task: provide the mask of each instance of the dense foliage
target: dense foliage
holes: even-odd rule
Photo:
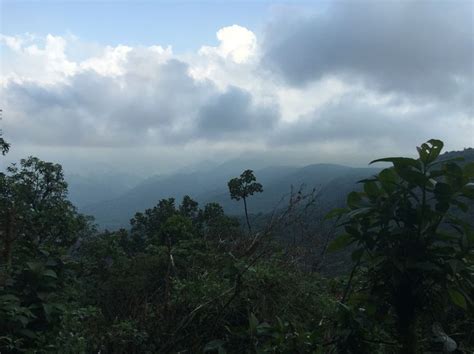
[[[391,162],[393,167],[382,170],[376,177],[364,181],[364,191],[350,193],[347,200],[348,208],[333,211],[332,215],[342,215],[346,218],[343,223],[345,233],[333,242],[332,247],[337,248],[347,244],[356,243],[351,259],[356,263],[353,271],[359,270],[363,275],[358,279],[357,294],[352,300],[355,306],[362,307],[373,315],[382,318],[390,318],[389,323],[396,331],[404,353],[416,353],[419,349],[418,341],[424,324],[433,324],[433,333],[447,347],[456,345],[452,339],[446,337],[443,328],[455,318],[465,323],[465,328],[473,328],[473,319],[464,312],[473,306],[474,258],[474,227],[461,216],[468,211],[468,203],[474,199],[474,189],[471,182],[474,177],[474,164],[468,164],[462,168],[452,160],[436,161],[444,144],[438,140],[431,140],[418,148],[419,159],[397,157],[381,159],[372,162]],[[459,308],[448,311],[450,301]]]
[[[454,161],[437,161],[443,143],[433,140],[421,146],[418,159],[400,158],[384,159],[394,165],[364,183],[363,191],[349,194],[347,209],[336,210],[328,216],[339,216],[341,235],[328,246],[333,252],[347,246],[353,257],[344,251],[337,253],[354,270],[337,277],[319,274],[314,267],[304,267],[302,261],[289,245],[274,237],[281,225],[289,232],[298,212],[307,212],[302,194],[296,194],[288,207],[264,218],[251,231],[249,218],[246,232],[235,218],[227,216],[219,204],[210,203],[201,207],[187,195],[178,204],[174,198],[160,200],[155,207],[135,214],[129,230],[97,232],[89,219],[79,214],[67,199],[67,188],[61,166],[30,157],[0,174],[0,353],[200,353],[327,353],[418,352],[439,347],[447,351],[473,349],[474,342],[469,330],[473,327],[473,224],[462,216],[473,196],[473,164],[461,166]],[[251,170],[228,184],[232,197],[244,198],[262,190]],[[316,240],[322,239],[324,229],[311,235]],[[314,258],[323,257],[323,252],[314,252]],[[252,192],[244,190],[247,185],[253,186]]]

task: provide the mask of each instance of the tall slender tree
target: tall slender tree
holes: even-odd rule
[[[245,215],[249,233],[251,233],[251,226],[249,221],[247,203],[247,198],[255,193],[259,193],[263,192],[263,187],[260,183],[256,182],[256,178],[252,170],[245,170],[240,176],[232,179],[228,182],[228,186],[230,194],[232,199],[238,200],[242,199],[244,203]]]

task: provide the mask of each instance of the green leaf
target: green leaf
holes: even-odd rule
[[[278,323],[278,327],[281,332],[283,332],[283,331],[285,328],[285,326],[283,322],[279,316],[276,316],[276,317]]]
[[[34,272],[38,272],[42,270],[43,266],[43,263],[39,262],[27,262],[26,264],[29,269]]]
[[[360,195],[360,193],[354,191],[350,193],[349,193],[347,197],[347,202],[348,206],[352,209],[356,209],[358,206],[358,204],[362,199]]]
[[[384,190],[388,192],[391,192],[395,190],[397,185],[398,177],[393,168],[388,168],[381,171],[378,176],[378,180],[379,180]]]
[[[0,301],[5,302],[18,302],[20,301],[19,298],[11,294],[7,294],[0,296]]]
[[[347,209],[345,208],[337,208],[333,209],[325,215],[324,219],[327,220],[331,219],[335,217],[339,217],[343,215],[347,212]]]
[[[225,349],[223,347],[225,343],[223,340],[217,339],[218,340],[213,340],[207,343],[204,348],[203,351],[204,353],[214,351],[218,351],[218,353],[225,353]]]
[[[350,235],[352,237],[358,238],[360,237],[360,233],[357,227],[354,226],[350,224],[349,224],[344,227],[346,228],[344,228],[348,235]]]
[[[25,327],[26,327],[29,322],[29,320],[26,316],[18,315],[20,316],[16,316],[16,318],[20,323],[21,321],[22,326]]]
[[[417,149],[419,153],[420,160],[426,165],[427,165],[436,160],[443,148],[444,144],[441,140],[433,139],[432,139],[427,142],[422,144],[421,147],[417,147]]]
[[[465,267],[464,263],[456,259],[452,259],[448,261],[448,263],[451,269],[453,274],[455,274],[464,269]]]
[[[432,158],[434,155],[434,159],[436,159],[438,157],[444,146],[444,145],[443,141],[436,139],[431,139],[427,142],[432,145],[431,150]]]
[[[421,187],[425,185],[429,182],[429,178],[427,176],[420,172],[416,170],[411,169],[404,167],[398,168],[396,167],[397,172],[400,177],[404,180],[410,183]]]
[[[272,330],[272,327],[266,322],[261,322],[257,327],[257,335],[270,335]]]
[[[37,296],[40,300],[45,301],[47,300],[50,295],[50,293],[48,292],[43,292],[39,291],[41,292],[37,292]]]
[[[371,161],[370,164],[372,164],[378,162],[391,162],[396,168],[409,167],[413,167],[419,170],[421,169],[421,166],[419,161],[411,158],[401,157],[387,157],[389,158],[384,158]]]
[[[43,276],[45,276],[57,279],[58,277],[55,271],[50,269],[48,269],[43,272]]]
[[[254,334],[256,333],[257,328],[258,324],[258,320],[254,314],[252,312],[249,317],[249,328],[251,333]]]
[[[25,336],[31,339],[35,339],[37,336],[32,330],[26,329],[22,329],[18,331],[21,335]]]
[[[364,208],[360,208],[353,210],[346,215],[350,218],[352,218],[358,216],[365,213],[367,214],[373,210],[373,208],[369,207],[362,207]]]
[[[364,183],[364,190],[366,194],[370,197],[374,198],[378,196],[380,193],[379,187],[378,186],[376,182],[370,181],[368,181]]]
[[[353,242],[354,240],[352,236],[348,234],[342,234],[334,239],[329,245],[327,250],[329,251],[327,252],[335,252],[339,250],[340,250]]]
[[[422,162],[426,164],[429,156],[428,145],[423,143],[421,147],[417,147],[417,152],[418,150],[419,157]]]
[[[462,294],[458,291],[454,289],[448,289],[448,292],[451,299],[454,304],[464,309],[467,309],[467,305],[466,300],[463,294]]]
[[[49,320],[51,315],[54,311],[54,306],[50,304],[44,303],[43,304],[43,309],[45,313],[47,319]]]
[[[463,174],[463,170],[462,169],[458,164],[454,163],[448,163],[443,165],[443,169],[445,173],[446,182],[450,184],[454,190],[458,190],[462,188],[468,181]]]

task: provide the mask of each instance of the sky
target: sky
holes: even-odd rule
[[[223,161],[235,158],[258,158],[265,164],[303,164],[327,162],[364,166],[373,158],[413,153],[416,146],[431,138],[444,139],[448,151],[474,146],[474,1],[290,1],[282,2],[260,1],[1,1],[0,52],[0,105],[3,111],[1,130],[12,148],[3,164],[31,155],[61,163],[70,172],[86,174],[100,170],[146,174],[167,172],[205,161]]]

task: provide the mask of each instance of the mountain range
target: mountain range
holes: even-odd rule
[[[83,203],[84,200],[91,200],[84,193],[84,187],[77,183],[71,184],[70,198],[77,205],[82,213],[93,216],[100,228],[115,229],[122,227],[128,227],[128,223],[135,213],[152,207],[157,204],[160,199],[174,197],[178,204],[184,196],[188,195],[203,205],[210,202],[216,202],[222,205],[226,213],[232,215],[240,215],[243,211],[241,203],[231,199],[227,187],[227,182],[232,178],[240,175],[243,170],[236,165],[227,164],[209,170],[190,172],[181,172],[165,176],[154,176],[143,181],[132,188],[123,188],[123,184],[105,180],[100,184],[109,186],[107,192],[112,198],[91,203]],[[346,166],[330,164],[315,164],[302,167],[286,166],[272,166],[261,169],[255,169],[254,173],[257,179],[263,186],[263,193],[252,196],[248,202],[250,213],[266,213],[285,203],[292,187],[296,190],[300,188],[308,192],[315,188],[321,193],[321,198],[329,205],[334,205],[350,191],[356,187],[356,182],[377,172],[375,168],[354,168]],[[74,197],[81,195],[78,204]],[[113,176],[109,176],[109,180],[113,180]],[[122,188],[122,193],[116,193]],[[102,196],[106,193],[102,190]]]
[[[324,209],[330,209],[344,204],[346,194],[358,188],[357,181],[375,175],[381,169],[371,167],[361,168],[332,164],[315,164],[304,166],[270,166],[258,169],[259,162],[251,160],[232,160],[220,165],[201,169],[195,168],[189,171],[182,170],[173,174],[154,176],[139,182],[137,177],[125,175],[109,175],[93,179],[75,177],[70,182],[70,198],[82,213],[93,216],[99,228],[111,230],[129,226],[129,221],[135,213],[153,207],[160,199],[173,197],[179,203],[183,196],[188,195],[203,205],[210,202],[216,202],[222,205],[227,214],[239,216],[244,212],[240,201],[231,200],[226,183],[232,178],[239,176],[242,171],[247,168],[253,169],[258,182],[263,185],[263,193],[252,196],[248,201],[249,210],[251,214],[267,213],[276,208],[284,206],[292,187],[295,191],[303,187],[303,192],[310,192],[314,187],[319,194],[319,201]],[[463,151],[445,153],[441,159],[463,157],[467,161],[474,161],[474,149],[470,148]]]

